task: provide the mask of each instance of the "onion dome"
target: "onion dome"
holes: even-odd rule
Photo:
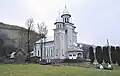
[[[63,20],[60,15],[60,11],[56,20],[56,22],[63,22]]]

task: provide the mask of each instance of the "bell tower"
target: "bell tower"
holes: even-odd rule
[[[64,24],[65,23],[69,23],[71,15],[69,13],[66,7],[66,4],[65,6],[65,10],[64,8],[63,15],[61,16],[63,19]]]
[[[66,51],[67,49],[69,52],[69,48],[71,48],[73,43],[73,37],[74,25],[73,27],[74,24],[70,22],[71,16],[68,11],[66,5],[65,6],[62,16],[61,14],[61,19],[62,17],[64,25],[65,29],[65,33],[66,43],[65,45],[67,45]]]
[[[65,44],[64,46],[65,40],[65,32],[63,19],[61,17],[60,13],[59,13],[55,23],[53,24],[57,27],[54,29],[54,38],[55,42],[54,40],[55,46],[55,59],[64,59],[65,57]]]

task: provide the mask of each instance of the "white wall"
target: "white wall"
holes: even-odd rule
[[[43,46],[43,50],[42,55],[43,59],[47,59],[47,58],[51,59],[55,56],[54,43],[55,42],[48,42],[50,43],[45,43],[45,46]],[[34,47],[33,57],[34,56],[42,57],[41,56],[41,48],[40,44],[37,43]]]

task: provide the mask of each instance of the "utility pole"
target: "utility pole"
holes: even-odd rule
[[[109,54],[110,63],[112,64],[111,53],[109,43],[108,39],[107,38],[107,43]]]

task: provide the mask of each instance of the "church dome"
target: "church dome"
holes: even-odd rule
[[[60,16],[62,17],[66,15],[70,17],[71,17],[71,16],[68,11],[66,7],[66,4],[65,7],[63,11],[63,14]]]
[[[62,18],[60,17],[59,16],[56,20],[56,22],[63,22]]]
[[[56,22],[63,22],[63,20],[60,15],[60,14],[59,12],[57,19],[56,17]]]

